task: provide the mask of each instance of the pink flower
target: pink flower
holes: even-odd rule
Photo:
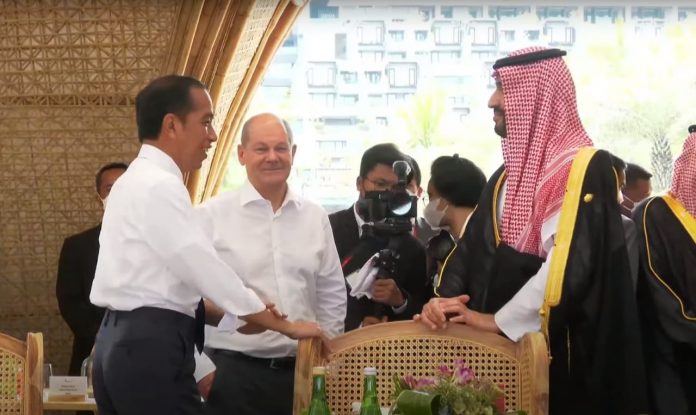
[[[418,380],[416,384],[416,389],[420,389],[425,387],[430,386],[435,384],[435,380],[428,378],[422,378]]]
[[[445,365],[440,365],[438,368],[439,375],[443,377],[450,377],[452,376],[454,372],[453,371],[449,366]]]
[[[457,366],[455,373],[455,377],[458,384],[462,385],[467,384],[472,381],[475,377],[474,371],[466,366]]]

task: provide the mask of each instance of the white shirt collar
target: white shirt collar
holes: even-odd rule
[[[240,188],[240,205],[243,206],[256,201],[267,201],[247,179]],[[285,198],[280,208],[285,207],[289,202],[293,202],[297,207],[301,207],[301,199],[288,185]]]
[[[353,210],[358,227],[358,232],[359,236],[362,236],[362,228],[364,224],[366,224],[365,220],[358,214],[356,204],[353,205]]]
[[[156,165],[164,170],[173,174],[183,181],[183,176],[182,172],[178,166],[168,154],[156,147],[148,144],[143,144],[141,147],[137,157],[149,160]]]

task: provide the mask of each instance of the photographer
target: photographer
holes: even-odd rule
[[[393,169],[394,162],[409,160],[392,144],[379,144],[368,149],[362,156],[359,176],[356,181],[357,189],[360,193],[360,200],[348,209],[333,213],[329,217],[338,253],[341,260],[343,272],[346,277],[359,270],[377,253],[389,246],[398,246],[394,251],[396,259],[394,276],[388,277],[381,271],[372,286],[372,300],[365,297],[358,299],[349,295],[348,300],[345,330],[351,330],[359,327],[386,321],[410,319],[428,299],[425,252],[419,241],[412,236],[410,226],[410,217],[402,220],[408,223],[408,228],[402,232],[385,232],[380,230],[385,221],[374,221],[376,226],[370,225],[371,219],[357,207],[366,201],[366,194],[391,191],[406,194],[405,186],[412,178],[411,174],[404,178],[403,190],[399,184],[399,179]]]

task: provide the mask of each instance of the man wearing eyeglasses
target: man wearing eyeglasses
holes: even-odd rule
[[[427,292],[426,260],[424,246],[409,233],[400,236],[395,278],[377,278],[371,288],[372,299],[348,296],[345,330],[352,330],[360,327],[387,321],[410,319],[415,313],[419,312],[427,299]],[[365,218],[361,217],[355,205],[348,208],[329,215],[331,227],[345,277],[361,269],[370,258],[381,249],[386,248],[387,239],[364,232]],[[396,146],[389,143],[374,145],[362,155],[359,175],[356,180],[356,186],[362,200],[367,192],[393,190],[398,183],[398,179],[392,168],[394,162],[403,160],[408,162],[410,158],[400,152]],[[407,179],[411,181],[414,173],[410,173]]]

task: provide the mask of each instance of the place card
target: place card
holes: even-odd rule
[[[85,401],[87,394],[87,376],[51,376],[49,380],[48,401],[63,401],[76,402]]]

